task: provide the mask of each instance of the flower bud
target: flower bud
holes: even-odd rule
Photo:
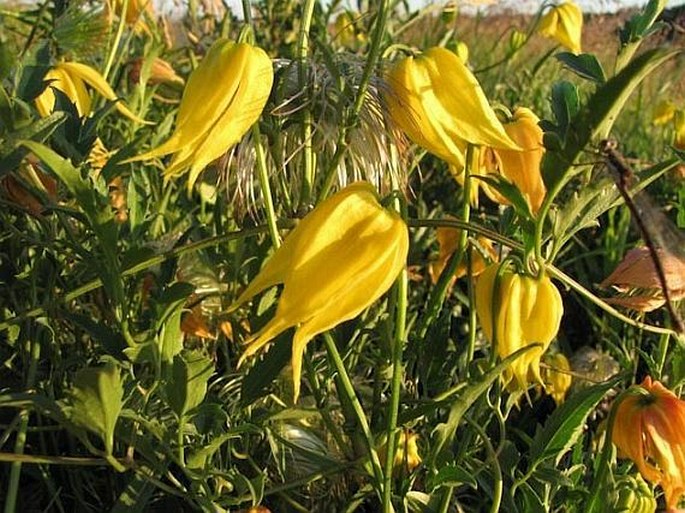
[[[400,473],[398,472],[410,473],[421,464],[422,460],[419,454],[417,442],[418,440],[418,434],[412,432],[407,430],[402,430],[397,438],[395,455],[393,463],[393,473]],[[381,461],[385,461],[387,450],[387,441],[379,448],[379,457]]]
[[[627,475],[616,478],[609,508],[607,513],[655,513],[657,507],[657,503],[651,490],[647,484],[638,473],[636,476]]]

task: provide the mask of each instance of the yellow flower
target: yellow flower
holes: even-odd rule
[[[73,62],[62,62],[57,64],[46,73],[44,80],[49,83],[45,90],[36,98],[35,103],[37,110],[42,117],[46,117],[54,110],[55,102],[55,96],[53,88],[61,91],[75,104],[78,114],[82,117],[91,113],[91,99],[86,86],[90,86],[108,100],[116,101],[117,96],[102,75],[94,69],[84,64]],[[132,120],[141,123],[146,122],[134,114],[121,102],[117,100],[115,107],[119,112]]]
[[[410,55],[394,65],[387,76],[388,90],[384,96],[391,119],[415,143],[460,170],[464,163],[464,153],[467,143],[510,149],[520,149],[507,134],[490,105],[476,78],[456,54],[444,48],[434,47],[415,57]]]
[[[444,269],[449,259],[456,250],[461,233],[460,229],[445,227],[440,227],[436,229],[436,236],[439,246],[439,252],[437,260],[433,262],[429,265],[429,274],[433,283],[436,283]],[[483,272],[487,265],[481,253],[477,249],[470,245],[469,249],[471,257],[472,275],[476,276]],[[488,255],[492,259],[496,259],[496,253],[490,240],[480,236],[477,239],[478,244]],[[452,279],[452,283],[456,280],[466,275],[468,270],[465,260],[458,266]]]
[[[397,439],[397,445],[394,459],[393,468],[394,473],[399,473],[401,469],[406,473],[410,473],[421,464],[422,460],[418,451],[418,434],[412,432],[403,428]],[[379,455],[380,461],[385,461],[387,450],[387,441],[379,448]]]
[[[676,105],[670,100],[662,100],[655,107],[653,112],[652,123],[657,126],[661,125],[665,125],[673,120],[677,109]]]
[[[201,63],[190,75],[179,108],[175,131],[167,141],[155,149],[126,161],[130,162],[148,159],[175,153],[165,172],[165,178],[175,177],[189,171],[188,187],[189,191],[202,170],[210,163],[225,153],[238,142],[259,118],[269,96],[273,80],[273,67],[270,59],[263,50],[245,43],[234,43],[225,39],[220,39],[214,43]]]
[[[568,373],[571,369],[568,359],[561,353],[556,353],[545,358],[545,363],[549,366],[542,369],[541,374],[545,387],[546,393],[552,397],[558,407],[564,402],[567,393],[572,383],[572,376]]]
[[[342,46],[352,50],[356,50],[367,41],[366,35],[357,27],[357,23],[360,18],[358,13],[343,11],[336,18],[333,27],[333,37],[338,40]]]
[[[541,163],[545,151],[543,143],[543,132],[538,124],[540,120],[530,109],[522,107],[515,109],[512,120],[504,124],[505,131],[522,149],[521,151],[491,148],[492,156],[489,161],[493,163],[495,167],[487,172],[497,172],[519,189],[523,195],[533,213],[537,213],[544,199],[546,191],[541,172]],[[510,203],[494,189],[490,187],[485,183],[480,183],[484,191],[493,201],[504,204]]]
[[[527,390],[529,377],[540,384],[544,384],[540,374],[540,359],[557,333],[563,312],[563,306],[560,294],[548,277],[544,275],[538,279],[521,275],[505,269],[497,281],[499,264],[492,264],[478,277],[475,290],[477,314],[484,334],[489,342],[495,341],[495,349],[500,358],[505,358],[521,348],[537,343],[542,346],[528,351],[518,358],[503,372],[502,382],[512,390],[516,389]],[[493,302],[496,287],[499,291]]]
[[[295,401],[299,395],[302,357],[306,345],[313,337],[355,317],[387,291],[405,264],[408,250],[408,228],[399,216],[384,209],[379,203],[373,186],[364,182],[355,182],[322,202],[299,223],[232,306],[231,311],[262,291],[279,283],[284,285],[275,316],[265,327],[246,342],[247,346],[240,362],[257,352],[279,334],[291,327],[296,327],[292,350],[292,364]]]
[[[674,132],[675,130],[673,146],[680,150],[685,150],[685,110],[678,109],[674,115]]]
[[[539,20],[538,32],[542,35],[554,39],[561,45],[573,53],[578,54],[582,52],[581,47],[581,41],[583,21],[583,15],[580,7],[571,1],[569,1],[553,7]]]
[[[630,458],[635,464],[643,477],[652,483],[661,485],[664,492],[667,509],[676,508],[681,497],[685,492],[685,403],[658,381],[653,381],[648,375],[641,384],[633,388],[634,393],[621,400],[616,407],[614,424],[612,432],[612,440],[618,449],[620,456]]]
[[[144,19],[145,12],[152,17],[154,13],[152,0],[128,0],[126,11],[124,15],[126,24],[133,25],[136,32],[144,31],[149,34],[150,30]],[[124,9],[124,0],[106,0],[106,13],[110,25],[114,20],[114,15],[121,16]]]

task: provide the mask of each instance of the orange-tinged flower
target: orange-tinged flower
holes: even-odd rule
[[[284,284],[275,316],[262,330],[250,337],[240,361],[256,353],[278,335],[291,327],[296,327],[292,349],[292,361],[294,396],[296,401],[299,394],[302,357],[307,343],[317,335],[355,317],[387,291],[406,263],[408,248],[408,228],[397,214],[382,207],[371,183],[355,182],[319,204],[292,231],[231,308],[233,310],[262,291],[278,284]]]
[[[149,34],[150,30],[145,21],[145,15],[152,17],[154,13],[152,0],[127,0],[125,14],[124,11],[124,0],[106,0],[106,10],[108,19],[110,24],[114,21],[114,15],[119,16],[124,16],[126,25],[132,25],[135,31],[139,32],[143,31]]]
[[[540,371],[540,359],[558,332],[563,311],[563,304],[559,292],[546,275],[536,278],[518,274],[505,268],[497,280],[500,264],[492,264],[478,277],[475,290],[477,314],[484,334],[488,341],[495,342],[495,349],[500,358],[505,358],[522,348],[536,343],[541,345],[526,352],[514,361],[502,374],[502,382],[511,389],[526,390],[530,379],[544,386]]]
[[[540,20],[538,28],[538,32],[544,36],[549,37],[553,39],[573,53],[577,54],[581,53],[581,43],[583,20],[583,15],[579,6],[570,0],[559,5],[552,7]]]
[[[665,301],[662,288],[654,262],[647,247],[639,247],[628,251],[623,259],[616,268],[599,286],[606,287],[612,287],[625,295],[606,299],[606,301],[639,311],[651,311],[663,305]],[[671,298],[676,301],[685,298],[685,261],[673,254],[662,249],[658,249],[657,253],[661,262]]]
[[[429,272],[432,282],[436,283],[452,254],[456,251],[461,233],[460,229],[445,227],[440,227],[436,229],[436,236],[439,246],[439,251],[438,258],[429,265]],[[469,249],[471,257],[472,275],[476,276],[483,272],[487,265],[480,251],[469,244]],[[490,240],[479,235],[477,242],[481,249],[485,251],[492,260],[496,259],[496,253]],[[466,275],[468,270],[466,262],[462,260],[462,263],[458,266],[452,279],[452,283],[456,280]]]
[[[444,48],[434,47],[419,55],[406,57],[393,66],[387,76],[388,90],[384,96],[392,121],[409,136],[412,141],[458,169],[464,166],[464,151],[468,143],[499,148],[520,149],[518,145],[507,135],[474,75],[456,54]]]
[[[117,96],[105,79],[98,71],[84,64],[73,62],[59,62],[45,74],[44,80],[50,82],[44,91],[36,98],[35,103],[37,110],[42,117],[46,117],[54,110],[55,102],[54,88],[63,92],[76,107],[78,114],[82,117],[90,114],[92,102],[86,86],[90,87],[107,99],[116,102],[115,107],[122,114],[134,121],[141,123],[146,122],[137,116],[126,107],[121,101],[117,101]]]
[[[147,83],[152,85],[165,83],[172,84],[176,84],[181,86],[185,83],[182,77],[178,75],[170,64],[166,60],[156,57],[150,65],[149,75],[147,79]],[[145,62],[145,58],[137,58],[132,61],[130,65],[129,77],[132,82],[136,83],[140,82],[142,69]]]
[[[500,174],[508,181],[514,184],[522,193],[533,213],[537,213],[544,199],[546,191],[541,172],[541,163],[545,151],[543,143],[543,132],[539,125],[539,118],[528,108],[520,107],[514,111],[512,119],[503,125],[506,132],[523,150],[498,149],[494,148],[486,150],[492,152],[492,157],[485,162],[494,164],[494,168],[486,171]],[[494,189],[485,183],[480,184],[486,194],[494,201],[504,204],[510,203]]]
[[[635,464],[643,477],[654,484],[659,484],[664,491],[667,508],[677,508],[680,498],[685,492],[685,403],[658,381],[653,381],[648,375],[640,385],[634,387],[617,405],[611,439],[618,449],[620,456],[630,458]]]
[[[186,85],[178,112],[175,131],[166,142],[154,149],[124,162],[130,162],[149,159],[173,153],[173,158],[165,170],[165,178],[171,178],[189,172],[188,187],[189,191],[202,170],[210,163],[224,154],[239,141],[259,118],[270,94],[273,78],[273,69],[271,60],[263,50],[245,43],[234,43],[226,39],[219,39],[213,44],[200,64],[191,74]]]

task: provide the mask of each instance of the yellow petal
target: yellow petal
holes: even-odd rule
[[[417,59],[423,64],[433,86],[433,92],[442,108],[430,114],[441,117],[440,122],[449,133],[473,144],[482,145],[498,148],[520,150],[520,148],[507,134],[489,103],[476,78],[461,60],[452,52],[442,47],[435,47],[428,50]]]
[[[582,10],[573,2],[569,1],[551,8],[540,20],[538,27],[538,31],[541,35],[554,39],[560,44],[573,53],[578,54],[582,52],[581,43],[583,20]]]
[[[115,93],[102,75],[94,69],[84,64],[73,62],[61,62],[55,67],[65,70],[69,75],[86,83],[107,99],[111,101],[115,101],[115,108],[122,114],[132,120],[139,123],[149,123],[144,120],[133,113],[120,101]]]

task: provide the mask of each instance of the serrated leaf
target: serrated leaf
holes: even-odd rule
[[[113,364],[109,363],[102,367],[81,369],[76,375],[72,387],[69,391],[69,400],[70,406],[67,410],[67,415],[73,423],[98,435],[104,443],[106,454],[111,455],[113,450],[115,426],[123,404],[123,386],[118,368]]]
[[[179,418],[185,417],[187,413],[195,408],[203,402],[207,391],[207,381],[215,371],[213,362],[198,352],[186,352],[174,356],[171,375],[166,387],[167,396],[169,405]]]
[[[586,419],[609,390],[617,384],[619,380],[615,379],[605,383],[596,385],[582,390],[572,395],[559,407],[553,413],[548,419],[543,429],[537,432],[533,440],[530,451],[531,468],[535,468],[544,461],[554,458],[555,462],[559,461],[564,454],[575,444],[582,432]]]
[[[205,466],[207,459],[211,458],[222,445],[232,439],[241,438],[248,434],[258,434],[262,432],[255,426],[248,424],[243,424],[238,427],[213,439],[210,443],[198,450],[188,457],[186,467],[193,469],[199,469]]]
[[[602,83],[606,82],[606,75],[600,63],[594,54],[585,53],[577,55],[569,52],[561,52],[555,55],[557,59],[570,70],[581,77],[598,83]]]

